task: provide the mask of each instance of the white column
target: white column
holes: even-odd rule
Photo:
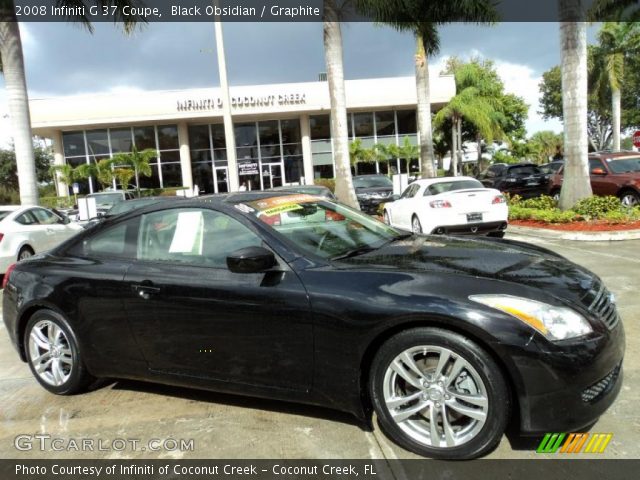
[[[311,145],[309,117],[306,113],[300,116],[300,125],[302,141],[302,149],[305,184],[313,186],[314,182],[313,161]]]
[[[180,148],[180,158],[182,178],[182,185],[191,189],[193,189],[192,169],[191,165],[190,148],[188,134],[188,128],[186,122],[178,122],[178,137]]]
[[[228,171],[229,192],[235,192],[239,190],[239,182],[237,165],[235,140],[231,110],[232,107],[227,78],[226,61],[224,50],[222,28],[222,24],[218,16],[214,22],[220,84],[223,103],[222,107],[223,113],[225,135]],[[218,2],[213,2],[217,6]]]
[[[53,151],[53,164],[57,166],[66,164],[65,163],[62,138],[62,134],[60,130],[55,130],[51,136]],[[54,178],[56,186],[56,189],[58,196],[62,196],[69,197],[69,192],[68,185],[61,181],[58,174],[56,173]]]

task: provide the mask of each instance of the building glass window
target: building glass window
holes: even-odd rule
[[[238,161],[258,158],[257,144],[258,138],[257,136],[256,123],[250,123],[238,124],[234,126],[235,142],[236,140],[237,157]]]
[[[195,125],[188,127],[188,133],[190,149],[193,151],[202,150],[209,150],[210,148],[209,125]]]
[[[280,161],[281,154],[281,146],[279,128],[277,119],[273,121],[260,122],[258,127],[259,131],[260,147],[261,157],[263,161]]]
[[[372,113],[369,112],[365,113],[355,113],[353,114],[355,134],[356,137],[371,137],[374,135],[373,130],[373,117]]]
[[[317,116],[309,116],[310,128],[310,136],[311,140],[324,140],[331,139],[330,122],[330,115],[319,115]]]
[[[139,150],[149,149],[157,149],[155,135],[155,128],[152,126],[145,127],[135,127],[133,131],[136,148]]]
[[[178,132],[177,125],[161,125],[157,126],[158,146],[158,150],[174,150],[179,149]]]
[[[100,155],[105,155],[109,156],[110,152],[109,145],[108,133],[106,129],[97,130],[87,131],[86,134],[88,154],[93,156]],[[129,132],[129,138],[130,136],[130,130]]]
[[[162,180],[163,188],[179,187],[183,186],[179,151],[166,151],[161,153],[160,162],[162,173]]]
[[[111,149],[112,153],[127,152],[132,152],[133,141],[131,128],[120,128],[118,129],[110,129],[109,134],[111,142]]]
[[[397,120],[397,127],[398,133],[401,137],[404,135],[415,135],[417,131],[416,122],[416,110],[403,110],[396,112]]]
[[[69,157],[82,156],[86,155],[84,132],[63,132],[62,136],[63,138],[63,146],[65,157]]]
[[[392,136],[395,137],[395,120],[393,111],[388,111],[384,112],[375,112],[376,133],[377,137],[388,137]]]

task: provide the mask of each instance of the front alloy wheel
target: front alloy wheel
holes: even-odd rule
[[[499,368],[488,354],[468,339],[452,332],[438,329],[421,328],[403,332],[389,340],[381,349],[374,360],[371,394],[380,425],[393,440],[412,451],[429,457],[449,459],[466,459],[475,458],[488,452],[497,445],[506,427],[508,417],[509,399],[507,388]]]

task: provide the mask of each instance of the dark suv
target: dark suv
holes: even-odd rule
[[[524,198],[534,197],[547,193],[547,185],[548,177],[537,165],[529,163],[508,164],[500,163],[492,165],[477,177],[485,187],[494,188],[512,195],[517,194]]]
[[[614,152],[590,154],[589,159],[589,168],[592,190],[595,195],[605,195],[617,196],[625,206],[633,206],[640,205],[640,153],[626,152]],[[564,166],[551,179],[549,186],[549,194],[557,198],[561,190]]]

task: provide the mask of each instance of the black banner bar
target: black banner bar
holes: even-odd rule
[[[589,480],[626,480],[635,478],[640,467],[640,460],[580,460],[565,458],[550,459],[547,455],[539,459],[527,460],[480,460],[465,462],[450,462],[430,460],[106,460],[0,460],[0,479],[5,480],[90,480],[97,479],[120,480],[213,480],[217,479],[294,480],[479,480],[515,479],[520,480],[566,480],[570,479]]]

